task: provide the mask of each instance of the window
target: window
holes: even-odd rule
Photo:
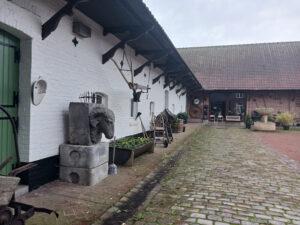
[[[244,106],[242,104],[238,104],[237,102],[236,107],[236,114],[240,115],[243,114],[244,110]]]
[[[96,92],[92,93],[92,103],[102,104],[106,106],[107,108],[108,106],[108,98],[106,94],[99,92]]]
[[[155,110],[155,104],[152,100],[150,103],[150,116],[152,116],[154,114]]]
[[[175,113],[175,104],[172,104],[172,112]]]
[[[131,100],[131,104],[130,115],[132,117],[136,117],[136,116],[138,112],[138,102],[134,102],[132,98]]]
[[[241,99],[244,98],[244,93],[236,93],[236,97],[237,99]]]
[[[165,93],[165,109],[168,109],[169,107],[169,91],[166,90]]]

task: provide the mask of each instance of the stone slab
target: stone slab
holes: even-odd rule
[[[71,144],[80,145],[92,145],[91,136],[90,125],[90,121],[89,117],[91,106],[94,104],[88,103],[76,103],[72,102],[69,106],[69,140]]]
[[[64,144],[60,145],[60,165],[63,166],[67,167],[88,168],[94,168],[98,166],[108,162],[109,152],[109,143],[105,143],[103,142],[98,144],[89,146],[74,145]]]
[[[71,183],[88,186],[92,186],[95,185],[108,176],[108,163],[105,163],[101,165],[92,169],[84,168],[67,167],[61,166],[60,169],[59,176],[61,180]]]
[[[271,122],[266,123],[260,122],[255,122],[254,125],[254,130],[259,131],[275,131],[276,129],[276,124]]]
[[[20,180],[20,178],[19,177],[1,176],[0,177],[0,207],[3,206],[8,205],[8,204],[10,201]]]

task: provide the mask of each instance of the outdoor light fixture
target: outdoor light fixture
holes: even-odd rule
[[[74,33],[81,37],[82,38],[87,38],[91,37],[91,28],[89,28],[89,27],[85,25],[80,22],[73,22],[73,33]]]

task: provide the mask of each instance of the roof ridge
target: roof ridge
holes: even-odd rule
[[[285,41],[281,42],[270,42],[254,43],[239,44],[223,45],[219,45],[205,46],[201,46],[187,47],[183,47],[177,48],[178,50],[185,49],[191,49],[204,48],[221,47],[228,47],[241,46],[245,46],[262,45],[268,45],[283,44],[300,43],[300,41]]]

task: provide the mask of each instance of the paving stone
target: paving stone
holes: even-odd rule
[[[199,132],[194,134],[190,141],[185,146],[186,150],[179,161],[162,182],[160,191],[153,199],[145,210],[150,209],[154,212],[152,217],[145,217],[139,221],[142,225],[154,223],[153,218],[155,218],[156,223],[167,224],[171,222],[178,225],[191,224],[221,225],[236,224],[248,225],[267,224],[281,225],[286,224],[295,224],[300,225],[300,174],[282,161],[278,160],[278,156],[272,153],[269,148],[261,144],[249,130],[230,127],[223,129],[217,129],[217,127],[202,127]]]
[[[275,225],[285,225],[285,223],[283,222],[271,220],[269,220],[269,223]]]
[[[197,223],[199,224],[208,225],[213,225],[213,222],[208,220],[201,219],[197,219]]]
[[[192,212],[191,217],[200,218],[206,219],[204,218],[206,218],[205,214],[193,213]]]

